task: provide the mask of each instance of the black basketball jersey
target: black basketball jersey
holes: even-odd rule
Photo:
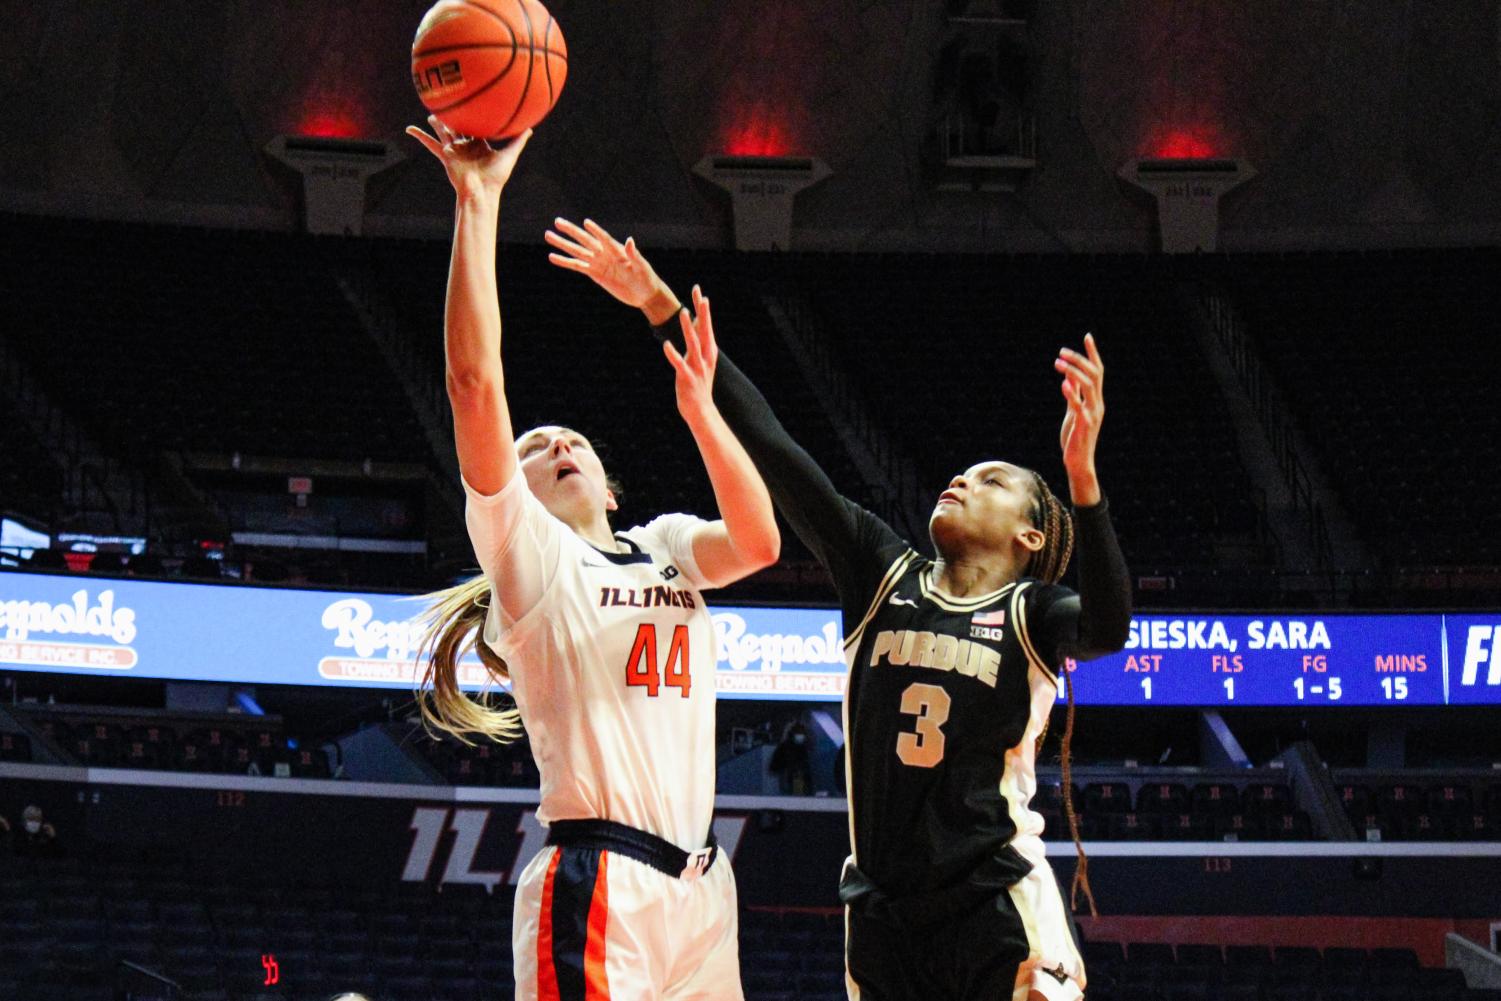
[[[846,870],[840,896],[847,901],[875,890],[937,913],[956,901],[952,889],[1001,891],[1035,867],[1044,864],[1041,817],[1026,810],[1035,788],[1035,750],[1056,697],[1055,670],[1065,656],[1085,660],[1124,645],[1130,623],[1130,582],[1104,502],[1075,511],[1082,596],[1066,588],[1024,579],[990,594],[959,600],[940,592],[933,584],[933,566],[877,516],[841,494],[816,462],[785,431],[766,400],[723,352],[716,368],[714,399],[761,474],[777,508],[831,576],[843,612],[850,676],[845,703],[846,765],[855,871]],[[658,337],[680,341],[676,319],[655,328]]]
[[[1029,628],[1039,604],[1073,592],[1024,579],[990,593],[961,599],[944,594],[935,584],[933,563],[910,550],[891,565],[859,623],[846,623],[846,656],[850,669],[845,726],[853,853],[857,868],[885,893],[895,898],[979,879],[1005,886],[1026,873],[1041,854],[1042,817],[1027,810],[1035,788],[1035,750],[1057,695],[1056,673],[1034,646]],[[1020,835],[1033,842],[1024,854],[1013,844]]]

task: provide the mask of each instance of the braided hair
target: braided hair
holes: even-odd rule
[[[1034,492],[1029,517],[1031,524],[1043,532],[1045,540],[1042,548],[1033,554],[1024,571],[1024,576],[1030,576],[1049,584],[1057,583],[1062,577],[1072,556],[1074,544],[1074,521],[1071,513],[1052,492],[1041,474],[1031,470]]]
[[[1023,573],[1048,584],[1058,583],[1068,567],[1074,548],[1074,521],[1071,513],[1052,492],[1041,474],[1032,471],[1034,497],[1029,516],[1032,525],[1044,533],[1044,546],[1033,554]],[[1075,909],[1081,889],[1094,917],[1098,914],[1088,877],[1088,858],[1082,847],[1077,816],[1072,798],[1071,745],[1075,722],[1075,704],[1071,666],[1065,662],[1060,670],[1066,693],[1066,721],[1061,750],[1062,789],[1065,814],[1078,857],[1078,863],[1071,888],[1070,906]],[[1046,724],[1038,739],[1039,750],[1046,733]]]

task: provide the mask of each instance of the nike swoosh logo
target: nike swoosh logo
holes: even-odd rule
[[[915,608],[918,606],[915,600],[903,598],[896,594],[892,594],[889,599],[888,603],[895,606],[899,606],[903,605]]]
[[[606,569],[610,568],[611,564],[605,563],[605,564],[590,562],[586,556],[581,559],[581,565],[587,568]]]

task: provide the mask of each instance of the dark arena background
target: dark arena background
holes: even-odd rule
[[[1501,995],[1501,431],[1496,369],[1501,303],[1501,4],[1172,0],[551,0],[569,45],[569,82],[505,192],[498,269],[516,425],[562,423],[591,434],[626,491],[618,525],[667,509],[713,515],[713,494],[673,401],[672,377],[638,315],[548,263],[541,235],[555,217],[591,218],[638,241],[681,295],[696,281],[713,297],[719,338],[842,490],[920,541],[935,497],[962,466],[998,454],[1039,470],[1062,492],[1055,351],[1093,330],[1110,370],[1099,468],[1133,580],[1137,615],[1124,653],[1078,666],[1074,788],[1100,917],[1079,916],[1091,1001],[1492,1001]],[[400,129],[424,119],[406,65],[424,0],[120,0],[7,4],[0,50],[0,849],[0,1001],[312,1001],[355,990],[376,1001],[462,1001],[512,996],[511,901],[522,864],[540,847],[535,766],[525,744],[467,746],[423,732],[412,699],[416,596],[473,571],[442,371],[442,322],[454,199],[440,168]],[[718,833],[739,878],[743,983],[749,1001],[844,997],[839,868],[848,848],[842,765],[840,618],[824,573],[787,529],[779,564],[713,597],[719,656]],[[1061,701],[1041,761],[1039,808],[1064,887],[1075,865],[1060,790]]]

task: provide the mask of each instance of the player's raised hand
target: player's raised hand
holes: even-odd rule
[[[1086,334],[1084,341],[1085,355],[1063,347],[1053,366],[1062,376],[1061,392],[1066,401],[1067,408],[1060,432],[1060,443],[1064,465],[1069,477],[1074,503],[1085,505],[1098,503],[1099,491],[1096,475],[1095,456],[1099,434],[1105,411],[1103,391],[1104,365],[1092,334]]]
[[[585,219],[582,227],[560,217],[555,220],[554,227],[545,234],[545,241],[556,250],[548,256],[552,263],[567,270],[583,273],[618,300],[632,307],[641,308],[663,287],[656,273],[637,247],[633,238],[629,238],[622,244],[595,222]]]
[[[435,116],[430,115],[427,120],[434,133],[430,134],[416,126],[408,126],[406,132],[418,141],[441,162],[456,192],[461,195],[488,193],[498,195],[509,179],[520,155],[533,132],[529,129],[500,147],[493,146],[485,140],[461,136],[453,132]]]
[[[663,341],[664,353],[676,372],[675,390],[680,414],[690,423],[713,410],[712,392],[718,353],[713,329],[709,298],[702,295],[699,286],[694,286],[692,294],[694,312],[692,318],[685,307],[679,313],[686,350],[681,355],[671,341]]]

